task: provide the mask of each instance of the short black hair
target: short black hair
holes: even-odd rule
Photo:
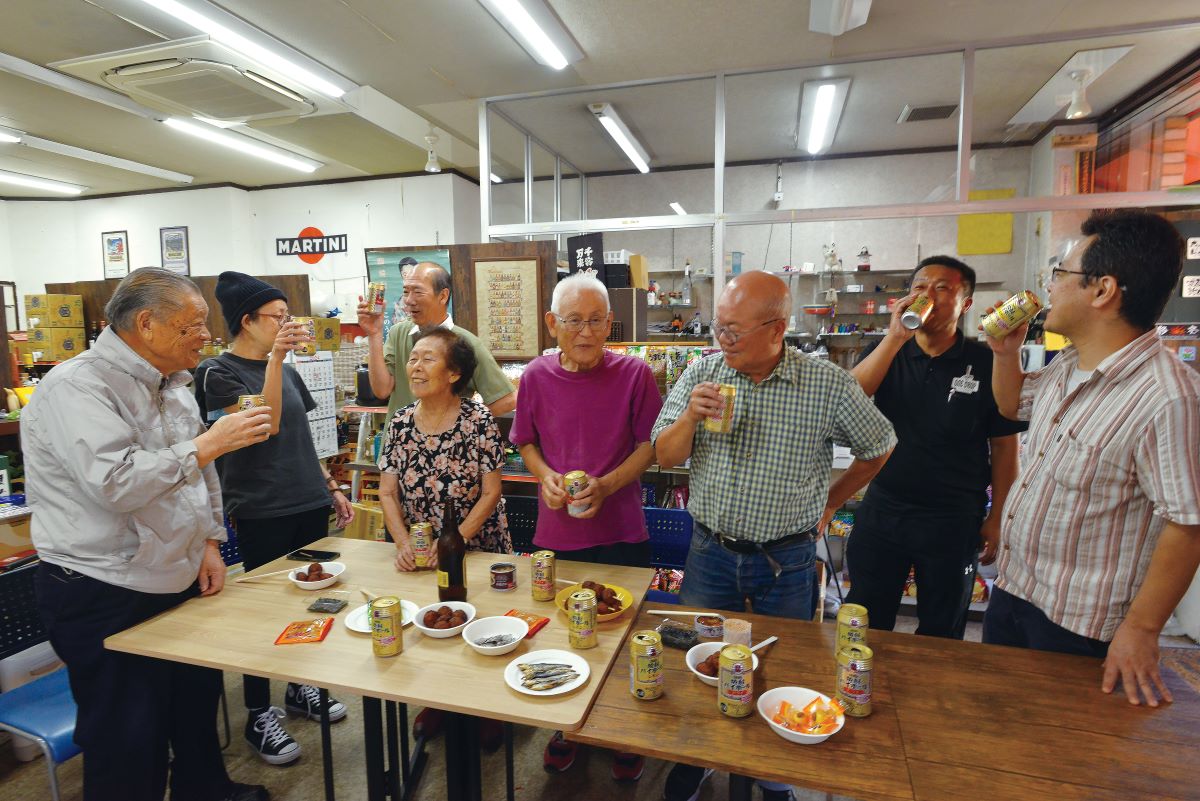
[[[452,391],[457,395],[462,395],[472,380],[477,366],[477,359],[473,349],[464,339],[450,329],[438,327],[418,333],[414,338],[413,344],[427,338],[433,338],[443,342],[447,366],[454,372],[459,373],[460,377],[452,386]]]
[[[1139,210],[1126,209],[1093,213],[1080,227],[1084,236],[1096,236],[1083,254],[1080,263],[1084,275],[1080,277],[1085,283],[1107,275],[1116,279],[1122,291],[1119,314],[1128,324],[1141,331],[1147,331],[1156,324],[1180,277],[1185,248],[1183,239],[1173,224],[1159,215]]]
[[[972,297],[976,282],[976,271],[961,260],[945,255],[934,255],[921,260],[909,276],[910,287],[918,272],[925,267],[932,265],[944,266],[960,273],[963,283],[966,288],[966,297]]]

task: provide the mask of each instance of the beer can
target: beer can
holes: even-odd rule
[[[381,282],[370,282],[367,287],[366,304],[371,314],[384,314],[386,309],[385,304],[386,284]]]
[[[564,475],[564,482],[567,493],[572,498],[588,486],[588,478],[586,473],[581,470],[574,470]],[[572,502],[568,502],[568,512],[570,516],[578,516],[590,508],[590,503],[585,503],[578,505]]]
[[[237,409],[241,411],[266,405],[265,395],[259,394],[247,394],[238,396]]]
[[[594,591],[585,589],[574,592],[570,595],[567,602],[568,616],[568,633],[570,646],[577,649],[586,649],[598,646],[597,625],[597,599]]]
[[[714,433],[728,433],[732,428],[732,422],[736,392],[736,387],[729,384],[720,384],[717,388],[723,399],[724,403],[720,417],[712,417],[706,418],[704,424],[707,431]]]
[[[429,522],[411,524],[409,529],[410,543],[414,556],[415,566],[419,569],[428,567],[434,540],[432,531],[432,527]]]
[[[373,652],[377,657],[389,657],[399,655],[402,650],[402,609],[400,599],[394,596],[381,596],[370,602],[368,615],[371,629]]]
[[[663,647],[661,635],[655,630],[644,630],[633,633],[630,643],[630,692],[634,697],[644,700],[655,700],[663,695],[664,675],[662,660]]]
[[[1025,322],[1033,318],[1041,310],[1041,303],[1035,294],[1027,289],[1007,299],[982,319],[981,323],[985,332],[994,338],[1002,338]]]
[[[532,554],[530,562],[531,566],[531,591],[532,599],[536,601],[553,601],[556,595],[555,554],[548,550],[541,550]]]
[[[915,299],[901,315],[900,321],[903,326],[910,330],[915,330],[921,327],[933,311],[933,300],[927,296],[921,295]]]
[[[866,645],[856,644],[844,647],[839,650],[836,657],[837,669],[836,697],[845,711],[845,715],[853,717],[865,717],[871,715],[872,675],[873,651]]]
[[[868,645],[868,628],[869,622],[868,609],[864,606],[856,604],[843,604],[839,609],[837,615],[837,634],[835,642],[835,654],[845,647],[855,645]]]
[[[303,335],[311,339],[312,341],[300,344],[294,351],[297,356],[315,356],[317,352],[315,321],[313,317],[294,317],[292,321],[302,323],[305,327]]]
[[[742,645],[727,645],[722,648],[719,663],[718,704],[720,711],[727,716],[740,718],[750,715],[754,709],[753,688],[753,657],[749,648]]]

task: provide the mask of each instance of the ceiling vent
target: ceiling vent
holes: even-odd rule
[[[113,88],[144,104],[175,115],[202,117],[232,124],[266,121],[279,123],[319,113],[344,113],[346,109],[340,104],[323,96],[307,97],[304,88],[290,85],[287,77],[204,36],[199,36],[161,44],[58,62],[50,66],[63,72]]]
[[[950,119],[958,109],[957,104],[948,104],[916,106],[906,104],[897,119],[897,124],[912,122],[919,122]]]

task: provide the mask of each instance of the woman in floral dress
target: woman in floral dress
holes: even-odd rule
[[[397,411],[390,422],[380,460],[381,475],[380,496],[387,529],[396,546],[395,568],[406,572],[416,568],[408,531],[412,523],[425,522],[431,524],[435,538],[442,528],[445,499],[451,498],[459,520],[459,529],[469,549],[511,554],[512,547],[501,495],[501,468],[504,462],[503,438],[487,406],[459,396],[475,371],[476,359],[470,346],[450,330],[438,328],[417,335],[405,370],[416,402]]]

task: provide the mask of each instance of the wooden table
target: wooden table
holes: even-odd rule
[[[364,696],[369,797],[382,798],[384,775],[379,748],[379,701],[414,703],[450,712],[446,737],[448,789],[451,797],[479,798],[478,748],[457,747],[465,736],[468,747],[475,736],[472,722],[478,717],[568,731],[579,729],[635,617],[632,613],[601,625],[597,648],[575,652],[587,659],[593,675],[581,689],[557,697],[533,697],[513,691],[503,680],[503,669],[512,659],[536,649],[568,649],[566,617],[549,602],[534,602],[530,595],[528,558],[469,552],[467,560],[468,601],[476,606],[478,617],[500,615],[513,608],[550,617],[550,623],[510,654],[499,657],[479,655],[459,637],[431,639],[412,626],[405,628],[403,654],[393,658],[374,657],[369,635],[352,632],[343,625],[345,614],[364,602],[360,590],[396,595],[422,606],[438,601],[433,572],[399,573],[393,567],[394,545],[328,537],[313,543],[311,547],[339,551],[347,568],[346,579],[324,591],[299,590],[282,574],[255,582],[227,583],[220,595],[191,601],[105,640],[108,649],[296,682]],[[305,610],[315,597],[331,595],[333,590],[349,591],[347,606],[323,642],[278,646],[273,642],[288,623],[318,616]],[[627,588],[640,606],[652,575],[652,570],[559,561],[559,577],[599,580]],[[517,563],[518,590],[504,593],[489,589],[489,565],[500,560]],[[250,573],[265,573],[298,563],[278,560]]]
[[[875,655],[873,715],[864,719],[848,718],[843,730],[818,746],[792,744],[777,736],[757,713],[742,719],[727,718],[717,710],[716,689],[703,684],[686,669],[683,650],[665,648],[665,695],[656,701],[640,701],[630,696],[624,659],[616,661],[583,728],[567,735],[570,740],[731,772],[731,797],[748,797],[751,784],[745,775],[868,800],[913,799],[927,801],[985,795],[1000,787],[1005,798],[1090,800],[1199,798],[1200,789],[1190,771],[1200,744],[1200,696],[1174,673],[1163,672],[1176,702],[1156,709],[1129,706],[1123,695],[1104,695],[1100,690],[1101,660],[887,632],[870,632]],[[835,687],[834,626],[749,614],[755,643],[773,634],[781,639],[761,652],[754,694],[779,686],[800,685],[832,695]],[[642,613],[633,629],[653,628],[663,618]]]

